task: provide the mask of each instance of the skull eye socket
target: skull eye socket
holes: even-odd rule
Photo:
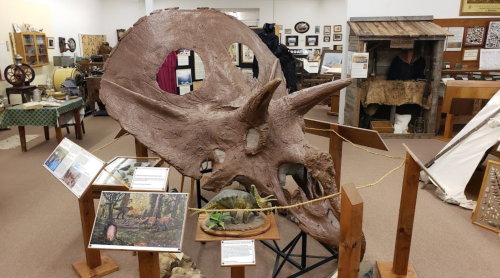
[[[178,50],[170,52],[158,70],[156,79],[159,87],[164,91],[171,94],[184,95],[191,93],[198,87],[203,79],[205,79],[205,67],[199,55],[195,52],[188,49],[182,48]],[[175,71],[171,70],[176,67]]]

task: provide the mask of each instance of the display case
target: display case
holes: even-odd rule
[[[42,66],[49,65],[49,59],[47,45],[47,38],[44,33],[34,32],[24,32],[15,34],[16,52],[23,57],[22,62],[27,64],[33,67],[38,67]]]

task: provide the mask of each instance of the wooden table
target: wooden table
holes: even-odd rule
[[[206,214],[200,214],[198,220],[196,231],[195,242],[210,242],[226,240],[251,240],[249,239],[258,240],[278,240],[280,239],[278,230],[275,219],[274,214],[267,215],[268,219],[271,223],[270,229],[264,233],[257,235],[249,237],[221,237],[210,235],[202,231],[201,225],[209,216]],[[245,276],[244,266],[231,266],[231,278],[244,278]]]
[[[61,126],[60,117],[68,113],[72,113],[75,121],[76,137],[80,141],[83,137],[80,112],[84,105],[82,98],[75,99],[63,102],[60,107],[45,107],[38,109],[25,110],[22,105],[18,105],[5,109],[5,110],[0,119],[0,125],[5,126],[18,126],[19,133],[22,152],[27,152],[25,133],[25,126],[43,126],[44,128],[45,139],[49,141],[49,126],[54,126],[58,143],[62,141],[63,137],[62,135]]]

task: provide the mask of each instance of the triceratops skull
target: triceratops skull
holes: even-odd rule
[[[340,80],[302,90],[288,96],[279,62],[255,33],[235,18],[211,9],[186,10],[168,9],[154,12],[149,16],[140,19],[126,32],[106,63],[101,85],[101,98],[106,104],[108,113],[118,121],[122,127],[184,175],[200,179],[200,166],[207,158],[213,162],[213,174],[205,184],[204,189],[218,191],[236,180],[245,185],[255,184],[264,195],[274,194],[280,205],[288,205],[331,194],[336,192],[332,157],[311,145],[305,138],[303,115],[320,101],[336,91],[350,84],[351,80]],[[205,63],[206,77],[201,86],[191,93],[182,96],[166,93],[159,88],[156,78],[158,70],[169,53],[181,48],[194,50]],[[301,229],[318,240],[337,249],[339,244],[338,220],[340,216],[339,198],[332,198],[289,210],[297,219]],[[248,80],[240,69],[232,64],[228,50],[229,46],[235,42],[245,44],[255,53],[259,67],[260,77]],[[290,194],[282,185],[285,175],[292,175],[301,188]]]

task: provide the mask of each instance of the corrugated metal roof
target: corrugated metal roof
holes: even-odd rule
[[[349,21],[348,24],[356,36],[363,37],[414,37],[416,38],[421,37],[439,37],[452,36],[452,34],[438,25],[430,21],[354,21]]]

